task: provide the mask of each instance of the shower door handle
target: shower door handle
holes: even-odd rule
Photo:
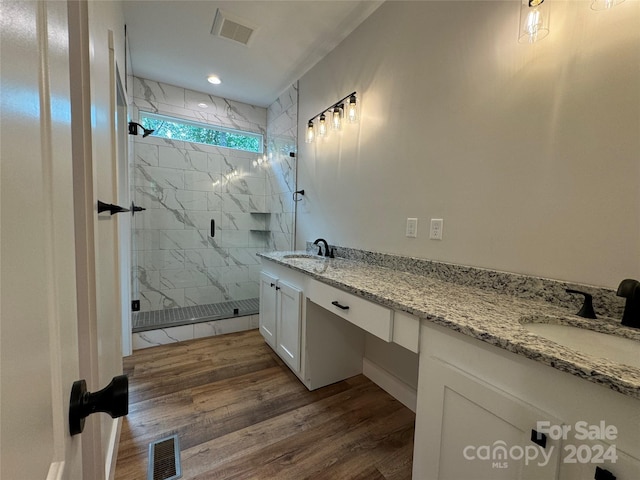
[[[132,215],[135,215],[135,212],[139,212],[144,211],[147,209],[139,206],[136,206],[133,201],[131,204],[131,208],[130,209],[132,213]]]
[[[120,206],[113,204],[108,204],[99,200],[98,199],[97,206],[98,213],[103,213],[101,212],[109,211],[111,215],[124,212],[129,212],[130,210]]]
[[[215,237],[215,220],[213,219],[211,219],[210,226],[210,235],[212,238]]]

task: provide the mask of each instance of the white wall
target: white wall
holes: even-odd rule
[[[386,2],[353,33],[299,81],[299,128],[301,133],[310,117],[355,89],[361,101],[361,122],[323,143],[299,144],[298,187],[306,190],[305,200],[298,204],[296,245],[322,236],[334,244],[611,287],[625,277],[640,278],[640,2],[628,0],[610,11],[592,12],[588,2],[551,2],[551,35],[534,45],[518,44],[519,2],[456,1]],[[428,240],[429,218],[444,218],[444,240]],[[404,236],[406,217],[419,217],[418,238],[410,239]]]

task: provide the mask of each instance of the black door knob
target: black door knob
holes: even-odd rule
[[[108,413],[113,419],[127,415],[128,411],[128,379],[126,375],[121,375],[113,378],[109,385],[97,392],[93,393],[88,392],[85,379],[74,382],[71,393],[69,412],[69,424],[71,436],[81,433],[84,427],[86,417],[92,413],[101,412]]]

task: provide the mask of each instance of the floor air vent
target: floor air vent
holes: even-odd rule
[[[147,480],[172,480],[181,478],[182,475],[180,461],[180,454],[179,443],[177,435],[174,435],[154,442],[149,445],[149,466]]]

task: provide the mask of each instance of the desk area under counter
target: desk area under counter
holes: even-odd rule
[[[534,478],[554,478],[566,480],[593,478],[595,465],[622,480],[640,478],[640,369],[584,356],[524,331],[519,321],[534,311],[538,316],[563,317],[569,313],[565,305],[472,284],[449,266],[440,267],[455,281],[443,281],[442,275],[422,275],[373,262],[341,258],[330,259],[299,252],[275,252],[260,254],[268,283],[261,282],[261,332],[264,318],[272,320],[275,337],[284,339],[271,345],[310,390],[362,373],[417,413],[413,479],[460,478],[487,470],[489,478],[528,478],[533,469]],[[539,421],[546,425],[607,422],[621,430],[613,445],[618,455],[614,464],[566,463],[562,446],[572,439],[549,440],[549,464],[545,469],[512,461],[512,468],[497,469],[491,462],[469,461],[458,450],[472,442],[519,441],[524,447]],[[278,289],[279,285],[299,291],[299,302],[293,302]],[[595,440],[584,448],[611,448],[611,442]],[[546,282],[545,288],[564,290],[564,286]],[[640,335],[625,330],[624,334],[640,341]],[[597,292],[613,305],[609,292]],[[262,302],[263,295],[274,295],[271,301]],[[290,363],[285,357],[291,354],[299,359]],[[469,431],[486,432],[469,438]],[[273,310],[273,314],[263,311],[263,305]],[[504,277],[495,282],[505,286]],[[520,473],[514,476],[516,466]]]
[[[313,390],[362,373],[415,412],[418,374],[419,319],[404,312],[399,312],[319,280],[301,270],[263,256],[263,265],[260,283],[260,331],[267,342],[285,362],[308,389]],[[314,259],[299,259],[290,259],[291,264],[305,264],[311,268],[318,267]],[[292,301],[291,290],[300,292],[299,300]]]

